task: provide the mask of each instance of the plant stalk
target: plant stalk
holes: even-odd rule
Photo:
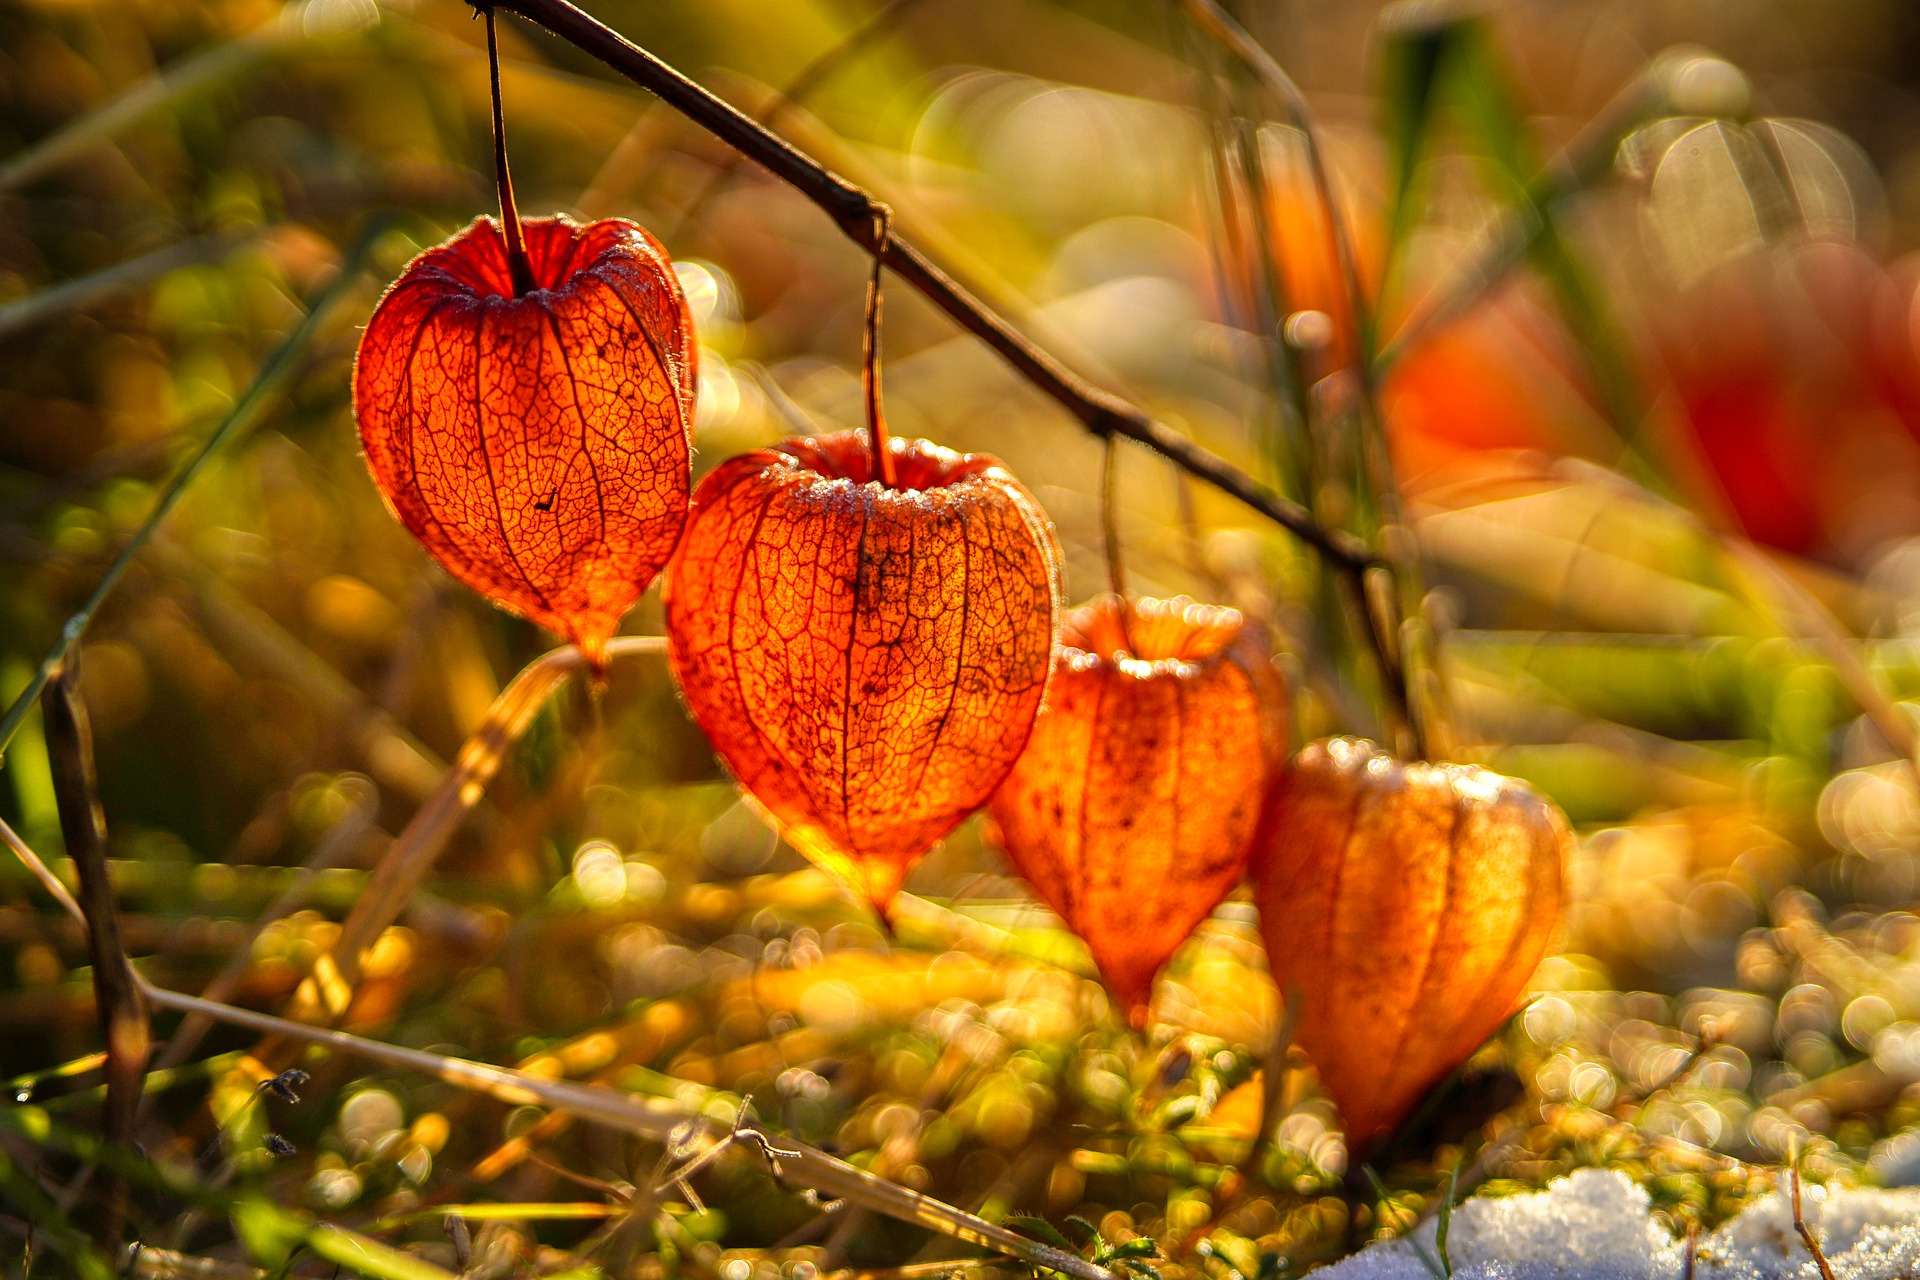
[[[882,401],[881,374],[881,332],[883,301],[882,279],[886,247],[891,238],[891,212],[883,204],[876,215],[875,239],[880,248],[874,257],[866,295],[862,374],[863,401],[875,476],[887,489],[897,488],[897,469],[889,442]]]
[[[490,5],[485,11],[497,187],[508,263],[516,298],[524,296],[538,287],[526,250],[523,229],[515,201],[507,155],[496,27],[493,9]]]

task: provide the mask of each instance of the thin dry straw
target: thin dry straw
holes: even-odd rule
[[[573,676],[586,669],[586,659],[577,648],[567,646],[550,651],[527,665],[498,696],[437,787],[388,848],[350,910],[333,947],[299,991],[294,1016],[319,1019],[343,1013],[359,975],[360,957],[398,916],[460,822],[478,802],[511,748],[547,701]],[[615,637],[607,646],[607,659],[665,653],[665,639],[656,635]]]

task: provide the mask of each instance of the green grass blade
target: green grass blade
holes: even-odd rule
[[[1436,1227],[1436,1249],[1442,1269],[1447,1277],[1452,1278],[1453,1270],[1449,1249],[1449,1239],[1451,1219],[1456,1199],[1459,1168],[1457,1162],[1450,1172],[1446,1193],[1438,1213]]]
[[[322,10],[309,2],[288,5],[274,19],[238,38],[178,62],[140,80],[109,101],[0,164],[0,194],[34,182],[106,142],[153,113],[247,71],[264,58],[297,41],[349,29],[362,11],[346,4]]]
[[[0,720],[0,760],[30,708],[89,625],[95,613],[113,591],[151,537],[176,506],[186,490],[211,459],[249,427],[295,367],[336,306],[349,294],[362,269],[372,246],[391,221],[386,215],[372,218],[344,260],[339,272],[314,300],[304,318],[263,363],[255,379],[198,450],[173,477],[142,524],[133,533],[78,611],[68,618],[59,638]]]
[[[1418,221],[1418,171],[1439,118],[1441,87],[1463,31],[1459,20],[1433,22],[1420,10],[1408,9],[1402,19],[1384,21],[1378,87],[1383,134],[1388,154],[1388,212],[1381,270],[1381,293],[1385,297],[1401,249]],[[1375,335],[1363,335],[1362,351],[1371,353],[1376,347]]]
[[[180,241],[72,280],[61,282],[0,305],[0,338],[31,328],[66,312],[81,309],[146,283],[179,267],[219,260],[260,232],[257,228],[243,233],[214,232]]]

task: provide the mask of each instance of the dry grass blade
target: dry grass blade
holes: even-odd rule
[[[1375,325],[1372,306],[1360,277],[1357,257],[1347,219],[1337,200],[1312,109],[1300,87],[1271,54],[1215,0],[1182,0],[1183,7],[1199,28],[1239,60],[1280,99],[1291,125],[1301,133],[1307,166],[1343,290],[1361,346],[1354,368],[1371,499],[1383,517],[1384,541],[1390,552],[1404,543],[1394,534],[1401,522],[1398,490],[1377,399],[1371,349]],[[1388,556],[1389,562],[1363,567],[1342,577],[1341,587],[1379,668],[1381,680],[1395,713],[1405,728],[1406,746],[1419,759],[1428,756],[1427,726],[1416,712],[1412,689],[1413,676],[1397,651],[1399,618],[1382,616],[1372,605],[1367,577],[1376,568],[1389,577],[1388,600],[1404,606],[1418,598],[1413,564],[1401,553]]]
[[[1360,280],[1356,255],[1345,216],[1337,206],[1313,114],[1303,91],[1278,62],[1215,0],[1183,0],[1184,8],[1197,24],[1258,76],[1280,98],[1292,124],[1302,135],[1307,163],[1345,291],[1358,327],[1364,333],[1370,330],[1370,305]],[[1370,396],[1371,378],[1365,362],[1359,371]]]
[[[1859,657],[1856,643],[1825,606],[1755,544],[1728,534],[1717,538],[1726,555],[1746,574],[1757,580],[1764,591],[1776,601],[1774,612],[1786,631],[1811,642],[1831,666],[1844,687],[1886,741],[1914,768],[1916,778],[1920,780],[1920,731]]]
[[[1746,538],[1700,523],[1701,531],[1734,571],[1743,596],[1786,635],[1812,644],[1890,747],[1899,753],[1920,779],[1920,731],[1861,659],[1857,641],[1819,600],[1759,546]],[[1582,464],[1568,470],[1593,476],[1635,498],[1695,521],[1698,517],[1620,473]]]
[[[467,813],[478,803],[512,747],[553,694],[588,664],[579,649],[568,646],[553,650],[527,665],[497,697],[482,724],[462,747],[451,769],[388,849],[347,916],[331,955],[322,958],[295,1000],[296,1018],[337,1017],[345,1011],[360,970],[360,956],[404,910],[407,900]],[[607,644],[607,659],[665,652],[665,641],[658,637],[620,637]]]
[[[20,860],[35,878],[67,913],[84,928],[87,922],[85,913],[66,886],[29,845],[4,820],[0,820],[0,843],[4,843]]]
[[[205,1016],[266,1035],[318,1045],[399,1070],[427,1074],[461,1088],[483,1093],[513,1105],[534,1105],[570,1112],[589,1122],[657,1142],[676,1141],[692,1125],[703,1147],[740,1137],[759,1149],[777,1180],[831,1197],[841,1198],[897,1220],[940,1232],[1082,1280],[1119,1280],[1113,1272],[1070,1253],[1035,1242],[977,1216],[868,1173],[816,1149],[795,1143],[776,1142],[756,1129],[723,1127],[663,1099],[641,1099],[610,1089],[549,1080],[520,1071],[377,1042],[332,1029],[309,1026],[143,984],[154,1006]]]
[[[130,1146],[151,1046],[149,1016],[141,988],[123,944],[112,883],[108,872],[105,822],[97,798],[92,736],[71,664],[50,680],[43,700],[47,738],[61,828],[79,880],[81,902],[84,907],[97,1010],[105,1051],[106,1103],[102,1127],[108,1144]],[[118,1248],[128,1207],[127,1183],[116,1171],[108,1170],[105,1176],[106,1219],[98,1234],[110,1251]]]
[[[372,787],[363,785],[361,794],[352,809],[328,832],[302,868],[298,877],[257,917],[244,943],[236,947],[230,961],[200,993],[206,999],[224,1001],[242,983],[255,963],[253,945],[268,925],[289,915],[303,903],[320,873],[342,862],[372,829],[379,801]],[[163,1070],[185,1062],[214,1023],[206,1017],[189,1016],[167,1043],[155,1066]]]
[[[1552,206],[1599,177],[1611,164],[1624,135],[1667,105],[1680,59],[1668,56],[1657,59],[1632,80],[1569,143],[1541,173],[1533,186],[1527,208],[1508,214],[1496,228],[1482,253],[1461,273],[1458,282],[1418,308],[1373,358],[1373,372],[1376,380],[1429,337],[1485,298],[1521,264],[1546,227],[1530,210]]]
[[[88,307],[120,292],[149,282],[180,267],[219,260],[241,244],[253,238],[255,233],[213,232],[163,247],[81,277],[53,285],[0,306],[0,338],[32,328],[66,312]]]

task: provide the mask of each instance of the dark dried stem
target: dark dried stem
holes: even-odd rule
[[[489,6],[484,10],[489,65],[496,178],[508,262],[516,298],[536,290],[537,285],[526,250],[522,225],[516,206],[507,156],[496,28],[493,8]]]
[[[806,65],[767,106],[756,112],[755,119],[769,128],[776,124],[787,112],[807,99],[814,91],[924,0],[888,0],[839,42]],[[666,242],[675,247],[688,235],[739,167],[742,156],[737,151],[731,153],[685,207]]]
[[[98,802],[93,748],[88,718],[78,690],[75,667],[71,661],[49,681],[43,700],[45,729],[59,819],[67,851],[74,864],[79,886],[79,903],[85,914],[97,1012],[104,1041],[106,1098],[101,1132],[110,1145],[130,1147],[151,1046],[149,1010],[121,937],[117,908],[107,863],[107,841],[104,816]],[[127,1184],[122,1174],[109,1167],[102,1173],[106,1215],[99,1238],[110,1252],[118,1250],[129,1205]]]
[[[1127,613],[1125,606],[1129,596],[1128,583],[1118,525],[1118,437],[1110,436],[1105,440],[1101,493],[1101,513],[1105,553],[1110,590],[1121,601],[1123,621]]]
[[[799,191],[829,215],[852,241],[884,260],[889,269],[1007,361],[1026,380],[1067,409],[1095,436],[1123,435],[1156,450],[1176,464],[1275,521],[1351,576],[1378,561],[1364,541],[1346,532],[1324,528],[1302,507],[1192,442],[1122,398],[1090,384],[1035,345],[896,233],[883,244],[876,238],[874,218],[880,202],[718,97],[564,0],[497,0],[497,7],[520,14],[644,88]]]
[[[874,256],[866,294],[862,368],[863,403],[876,478],[888,489],[897,488],[896,465],[890,448],[882,401],[881,336],[883,300],[882,280],[886,245],[891,241],[892,211],[882,204],[875,214],[875,239],[881,250]]]

